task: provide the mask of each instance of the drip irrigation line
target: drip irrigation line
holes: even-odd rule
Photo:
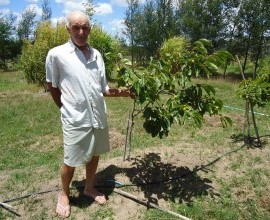
[[[240,108],[230,106],[224,105],[224,108],[233,109],[233,110],[237,110],[245,112],[245,110]],[[258,115],[270,117],[270,115],[258,112],[255,112],[253,113]],[[250,110],[249,112],[251,112]]]
[[[118,181],[112,180],[107,180],[104,182],[113,183],[113,184],[96,185],[95,187],[100,188],[118,188],[134,186],[141,186],[150,185],[168,182],[171,181],[182,178],[197,172],[204,169],[220,160],[222,158],[230,154],[238,151],[245,147],[245,143],[244,145],[225,153],[221,155],[215,159],[204,165],[202,165],[198,168],[194,168],[194,169],[190,171],[178,176],[160,180],[147,182],[134,184],[125,184]],[[30,193],[26,195],[19,197],[8,199],[2,202],[3,203],[7,203],[27,198],[33,196],[39,195],[62,190],[59,188],[54,188],[56,189],[52,189],[38,192]],[[85,187],[83,186],[75,186],[71,187],[71,189],[75,189]]]
[[[60,191],[62,189],[58,188],[54,188],[56,189],[52,189],[44,191],[36,192],[27,194],[23,196],[19,197],[12,198],[4,201],[1,203],[7,203],[15,201],[20,199],[24,199],[32,196],[40,195],[56,191]]]

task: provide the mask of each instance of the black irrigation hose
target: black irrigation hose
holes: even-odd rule
[[[245,145],[245,144],[240,147],[232,150],[223,154],[205,165],[203,165],[198,168],[193,169],[193,170],[181,175],[171,178],[169,178],[161,180],[148,182],[136,184],[121,184],[121,183],[117,185],[113,184],[109,185],[108,184],[102,185],[98,185],[95,187],[102,188],[118,188],[134,186],[142,186],[156,184],[167,182],[182,178],[194,173],[195,173],[215,163],[222,158],[230,154],[238,151],[247,145]],[[60,191],[62,189],[57,188],[55,189],[54,189],[43,191],[32,193],[19,197],[6,200],[1,203],[6,203],[15,201],[21,199],[27,198],[31,196],[40,195],[56,191]],[[83,186],[72,187],[72,188],[76,188],[85,187]],[[118,183],[115,181],[111,181],[116,183]]]

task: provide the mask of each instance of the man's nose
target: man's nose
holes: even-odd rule
[[[83,28],[80,28],[79,30],[79,34],[83,34],[84,32]]]

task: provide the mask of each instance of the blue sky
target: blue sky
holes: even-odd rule
[[[102,0],[100,1],[94,0],[92,2],[95,6],[95,10],[96,12],[93,20],[101,25],[105,31],[113,35],[120,34],[123,27],[123,20],[125,16],[125,12],[127,8],[126,0]],[[27,7],[35,8],[37,15],[37,19],[39,19],[42,11],[42,6],[43,0],[0,0],[0,13],[5,14],[12,12],[20,19],[21,15]],[[83,3],[88,1],[86,0],[50,0],[50,6],[52,10],[52,19],[54,23],[59,19],[64,18],[67,13],[71,11],[78,10],[84,10]]]

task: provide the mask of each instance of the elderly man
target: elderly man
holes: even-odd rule
[[[62,190],[58,197],[58,201],[56,209],[57,214],[63,217],[70,217],[70,211],[69,199],[70,191],[70,184],[74,174],[75,168],[82,165],[86,165],[86,182],[84,192],[85,195],[92,198],[100,204],[106,204],[106,197],[94,187],[95,175],[98,166],[99,156],[109,150],[109,140],[106,107],[104,96],[128,96],[131,94],[125,90],[109,89],[106,78],[104,63],[101,54],[87,43],[88,38],[91,29],[89,17],[82,12],[76,11],[70,13],[67,17],[67,30],[70,34],[70,38],[69,42],[54,48],[49,51],[46,59],[46,80],[53,99],[57,106],[60,108],[63,133],[64,149],[64,162],[61,168],[61,174]]]

